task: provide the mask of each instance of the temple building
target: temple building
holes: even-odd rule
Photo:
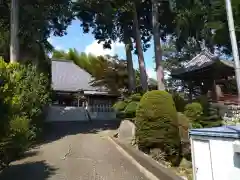
[[[191,100],[196,90],[200,91],[200,95],[208,95],[209,99],[216,102],[227,101],[238,103],[237,92],[237,88],[235,79],[235,75],[234,62],[229,60],[222,60],[218,57],[207,51],[203,51],[191,60],[185,64],[182,68],[175,69],[171,73],[172,78],[180,80],[188,87],[189,91],[189,99]]]

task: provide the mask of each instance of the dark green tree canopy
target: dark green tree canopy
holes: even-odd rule
[[[32,1],[28,0],[21,0],[19,4],[19,32],[21,52],[28,52],[36,48],[37,44],[42,44],[45,50],[52,50],[53,47],[49,44],[47,40],[51,34],[58,36],[63,36],[66,32],[66,27],[70,24],[73,17],[72,10],[72,4],[71,0],[57,0],[59,1],[51,0],[36,0]],[[0,5],[0,30],[1,38],[0,43],[1,47],[0,48],[1,54],[5,54],[6,50],[3,46],[8,47],[9,41],[10,19],[10,0],[4,0]]]
[[[135,1],[129,0],[125,1],[121,0],[100,1],[84,0],[78,0],[74,5],[74,11],[77,17],[82,23],[81,25],[85,33],[87,33],[91,30],[96,39],[100,42],[104,42],[104,48],[111,48],[111,43],[117,40],[124,41],[125,36],[135,39],[135,31],[133,25],[133,3],[135,3],[139,21],[141,36],[143,46],[143,50],[147,50],[150,46],[150,42],[152,34],[151,5],[152,7],[151,1],[148,0],[144,1]],[[173,24],[174,17],[174,13],[171,11],[169,3],[167,1],[160,4],[159,16],[161,21],[160,25],[160,29],[162,39],[164,40],[167,34],[173,33],[174,22]]]

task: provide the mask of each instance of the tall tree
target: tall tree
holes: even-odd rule
[[[159,14],[158,10],[159,4],[158,0],[152,0],[152,18],[153,34],[154,46],[155,58],[156,68],[158,84],[158,89],[161,90],[165,90],[164,81],[163,83],[164,78],[164,74],[163,69],[161,65],[162,58],[162,54],[161,49],[159,29],[160,29],[159,22]]]
[[[93,1],[88,2],[81,1],[77,1],[76,6],[77,17],[82,21],[82,25],[85,32],[89,31],[90,27],[93,28],[93,33],[96,39],[100,42],[104,42],[104,48],[111,48],[111,43],[115,41],[119,41],[126,42],[124,37],[128,36],[127,37],[131,39],[134,39],[136,44],[135,48],[135,52],[138,54],[141,67],[140,66],[141,72],[141,80],[143,89],[147,89],[147,85],[146,70],[142,70],[145,66],[144,63],[144,59],[142,49],[145,50],[147,47],[147,40],[149,43],[150,39],[146,37],[151,35],[145,31],[146,27],[141,25],[141,26],[137,25],[139,20],[147,22],[145,18],[139,17],[136,10],[134,12],[132,7],[136,4],[131,1],[113,0],[105,2]],[[132,59],[127,59],[128,63]],[[134,22],[134,13],[137,20],[136,18]],[[135,27],[133,22],[137,23]],[[136,29],[138,31],[136,34]],[[142,42],[144,43],[142,47]]]
[[[146,92],[148,89],[148,83],[146,70],[144,58],[143,49],[142,50],[141,36],[139,26],[138,19],[139,19],[135,3],[133,3],[133,24],[135,31],[135,37],[136,49],[138,57],[139,68],[140,72],[140,78],[142,86],[143,91]]]
[[[189,39],[196,41],[199,47],[203,44],[211,51],[213,52],[216,50],[224,54],[231,54],[231,45],[228,28],[226,11],[225,8],[225,2],[222,0],[197,0],[193,1],[187,0],[173,0],[176,2],[176,6],[174,10],[176,14],[176,29],[175,33],[177,38],[177,44],[178,50],[185,46]],[[240,37],[240,33],[239,29],[240,25],[240,1],[236,0],[232,0],[233,11],[236,31],[236,35],[239,40]],[[238,39],[238,43],[240,46],[240,42]]]
[[[133,66],[132,53],[132,42],[130,38],[126,33],[124,39],[124,40],[126,56],[128,72],[129,76],[128,81],[128,87],[129,93],[133,93],[136,89],[136,82],[134,70]]]
[[[11,3],[11,27],[10,32],[11,30],[11,34],[10,39],[11,37],[10,46],[10,62],[15,62],[19,60],[19,42],[18,38],[19,26],[19,7],[18,0],[12,0]]]
[[[70,24],[73,17],[72,14],[72,0],[57,0],[59,1],[51,0],[37,0],[33,1],[27,0],[21,0],[21,5],[17,7],[19,7],[19,12],[20,16],[18,17],[19,21],[19,29],[17,33],[19,38],[19,59],[23,60],[26,59],[34,59],[36,56],[36,50],[40,52],[42,48],[39,46],[43,46],[44,51],[52,50],[52,46],[49,44],[48,39],[52,33],[57,36],[61,36],[65,34],[67,26]],[[9,46],[10,42],[10,38],[11,32],[10,33],[11,21],[10,15],[11,13],[11,0],[3,0],[0,5],[0,34],[6,34],[4,40],[1,40],[1,42],[6,43],[5,46]],[[5,48],[1,48],[0,51],[1,55],[5,57],[10,57],[10,50],[6,51]]]

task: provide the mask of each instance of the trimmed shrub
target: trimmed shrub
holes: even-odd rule
[[[208,120],[207,119],[203,117],[203,120],[199,121],[199,124],[201,124],[201,127],[207,128],[214,127],[218,127],[223,125],[223,123],[222,119]]]
[[[37,67],[30,65],[21,65],[17,63],[12,63],[10,64],[6,63],[2,60],[0,60],[0,115],[1,119],[0,124],[0,169],[6,167],[10,162],[14,160],[22,154],[33,143],[40,131],[42,127],[43,121],[43,110],[50,101],[50,82],[47,75],[38,71]]]
[[[218,112],[210,112],[210,108],[209,111],[208,116],[203,113],[203,109],[200,103],[195,102],[187,105],[186,105],[184,113],[189,119],[191,122],[191,127],[194,128],[199,128],[216,127],[221,126],[223,123],[221,118],[216,114]]]
[[[140,102],[136,112],[136,141],[140,149],[144,151],[149,153],[150,149],[159,148],[164,155],[165,153],[165,159],[175,165],[179,164],[180,148],[180,140],[178,126],[177,118],[177,114],[173,100],[171,95],[165,91],[154,90],[148,92],[144,94]]]
[[[184,97],[181,97],[178,93],[174,93],[172,94],[176,109],[178,112],[184,112],[184,107],[185,107],[187,103],[183,98]]]
[[[134,118],[136,115],[136,110],[139,103],[139,102],[132,101],[134,102],[130,102],[126,107],[124,111],[125,113],[125,117],[128,118]]]
[[[126,109],[127,103],[124,101],[119,101],[117,102],[113,105],[113,109],[120,112],[120,111],[124,111],[125,107]]]
[[[123,111],[117,111],[116,113],[116,117],[120,119],[124,119],[126,116],[125,117],[125,112]]]
[[[188,117],[191,122],[198,120],[200,120],[198,119],[202,116],[203,112],[203,109],[200,103],[194,102],[193,103],[187,104],[185,107],[184,114]]]
[[[132,95],[128,98],[131,99],[133,101],[138,101],[139,102],[141,100],[142,96],[140,93],[137,93]]]

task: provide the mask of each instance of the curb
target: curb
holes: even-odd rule
[[[135,165],[140,172],[145,175],[145,177],[149,179],[150,180],[161,180],[158,178],[152,173],[144,167],[127,152],[117,143],[112,139],[114,138],[108,137],[108,139],[111,143],[115,145],[115,146],[121,154],[125,156],[128,160],[130,160],[133,165]]]

